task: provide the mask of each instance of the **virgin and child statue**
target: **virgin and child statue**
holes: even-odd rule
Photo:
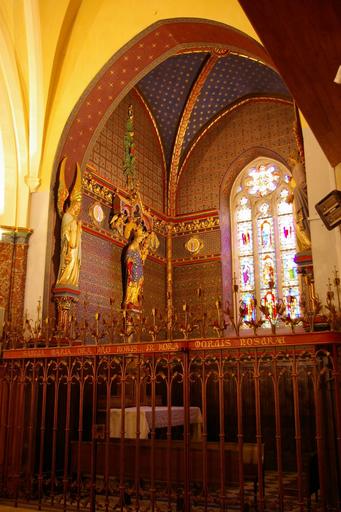
[[[148,232],[143,222],[137,221],[130,231],[128,242],[122,252],[122,267],[123,289],[123,295],[122,308],[139,311],[142,311],[144,275],[144,264],[147,257],[148,253],[153,252],[157,249],[159,242],[153,231]]]
[[[132,229],[130,235],[128,242],[122,253],[123,294],[123,308],[141,310],[143,295],[144,273],[143,269],[144,263],[148,253],[148,248],[147,241],[148,235],[143,226],[139,225]]]

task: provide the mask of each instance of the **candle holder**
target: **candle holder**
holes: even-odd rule
[[[338,271],[335,266],[334,269],[334,277],[333,282],[336,292],[337,299],[338,305],[338,313],[341,313],[341,296],[340,279],[338,275]]]
[[[192,316],[190,312],[190,308],[188,304],[184,302],[182,309],[184,313],[183,318],[184,318],[183,322],[179,325],[179,330],[182,334],[184,339],[188,339],[190,334],[196,329],[198,329],[198,324],[197,324],[192,320]]]
[[[109,342],[114,344],[117,333],[119,324],[118,312],[115,309],[115,302],[113,298],[110,298],[110,311],[107,321],[104,317],[104,321],[106,324],[106,328]]]
[[[265,296],[263,297],[262,302],[259,306],[259,309],[265,318],[270,324],[272,334],[276,334],[277,323],[281,318],[286,309],[286,305],[282,299],[277,299],[273,293],[274,283],[271,279],[269,282],[269,289]]]
[[[256,336],[257,336],[257,332],[259,328],[261,328],[265,321],[266,320],[260,319],[256,319],[252,318],[251,320],[245,320],[244,323],[253,330],[253,334]]]
[[[128,313],[126,309],[122,309],[122,326],[120,331],[119,334],[123,341],[123,343],[132,343],[133,341],[134,334],[136,333],[136,329],[134,323],[134,321],[131,314]]]
[[[204,300],[204,290],[202,290],[200,286],[197,290],[197,294],[199,301],[199,305],[197,309],[196,315],[195,322],[198,326],[199,331],[200,335],[201,338],[205,338],[207,336],[208,318],[208,314],[205,307]]]
[[[327,319],[331,330],[337,331],[341,330],[341,320],[340,297],[340,280],[338,276],[338,272],[335,267],[334,273],[333,286],[330,278],[328,278],[327,290],[326,299],[326,309],[329,311]],[[336,294],[338,304],[336,307],[335,300],[335,294]],[[334,293],[333,287],[334,286],[335,291]]]
[[[247,303],[247,315],[249,319],[245,319],[245,316],[244,319],[244,323],[253,330],[253,333],[256,337],[258,329],[261,328],[265,321],[264,319],[257,319],[257,299],[253,296],[252,295],[251,304]]]
[[[161,313],[155,308],[152,308],[152,317],[151,322],[147,324],[146,329],[148,333],[151,337],[154,342],[157,340],[157,336],[158,336],[160,332],[164,331],[166,335],[167,329],[167,324],[166,320],[162,317]]]
[[[97,310],[94,315],[94,322],[91,327],[90,332],[91,337],[94,339],[96,344],[99,344],[105,337],[107,332],[106,329],[105,320],[101,313]]]
[[[239,306],[234,304],[234,311],[231,311],[230,305],[227,300],[226,305],[224,312],[229,319],[230,323],[234,328],[236,336],[239,337],[240,333],[240,329],[244,322],[244,318],[247,311],[247,307],[244,301],[240,301]],[[225,323],[225,329],[229,324],[229,323]]]
[[[296,316],[296,314],[295,310],[297,301],[295,296],[291,294],[291,289],[289,289],[289,292],[285,299],[286,301],[286,310],[282,316],[281,315],[281,319],[285,324],[286,325],[290,327],[292,334],[296,333],[295,332],[295,327],[300,324],[302,324],[303,320],[300,316]]]

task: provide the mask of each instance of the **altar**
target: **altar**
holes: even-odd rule
[[[150,406],[140,406],[139,411],[139,427],[141,439],[148,439],[150,433],[153,427],[156,429],[165,428],[170,424],[173,427],[184,425],[185,419],[185,411],[183,406],[171,406],[169,419],[169,410],[167,406],[157,406],[153,408]],[[136,438],[137,424],[137,407],[127,407],[125,411],[124,425],[125,437],[131,439]],[[202,415],[199,407],[189,407],[189,422],[191,426],[191,436],[193,440],[200,440],[202,428]],[[121,437],[121,409],[110,409],[110,437],[115,438]],[[153,412],[154,414],[154,425],[153,422]]]

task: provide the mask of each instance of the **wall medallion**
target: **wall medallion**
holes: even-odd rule
[[[101,227],[105,218],[105,214],[102,207],[100,203],[96,202],[90,206],[89,211],[89,215],[91,218],[93,222],[97,227]]]
[[[202,240],[200,238],[196,237],[192,237],[185,243],[185,247],[189,253],[190,252],[193,255],[195,255],[203,248],[204,244]]]

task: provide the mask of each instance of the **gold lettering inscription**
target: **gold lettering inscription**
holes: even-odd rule
[[[240,346],[242,347],[259,346],[268,346],[281,345],[286,344],[286,340],[284,336],[278,336],[274,337],[268,336],[269,337],[263,336],[265,337],[245,338],[240,338]]]
[[[175,351],[179,349],[179,345],[176,343],[159,343],[157,347],[157,351],[163,352],[167,351],[171,351],[175,350]]]
[[[232,346],[232,344],[230,340],[226,340],[222,339],[223,340],[213,340],[195,341],[194,346],[194,347],[198,349],[202,349],[215,348],[215,349],[220,348],[227,348]]]
[[[137,346],[136,345],[132,345],[126,344],[128,345],[123,345],[118,348],[117,352],[125,354],[135,353],[138,352]]]

